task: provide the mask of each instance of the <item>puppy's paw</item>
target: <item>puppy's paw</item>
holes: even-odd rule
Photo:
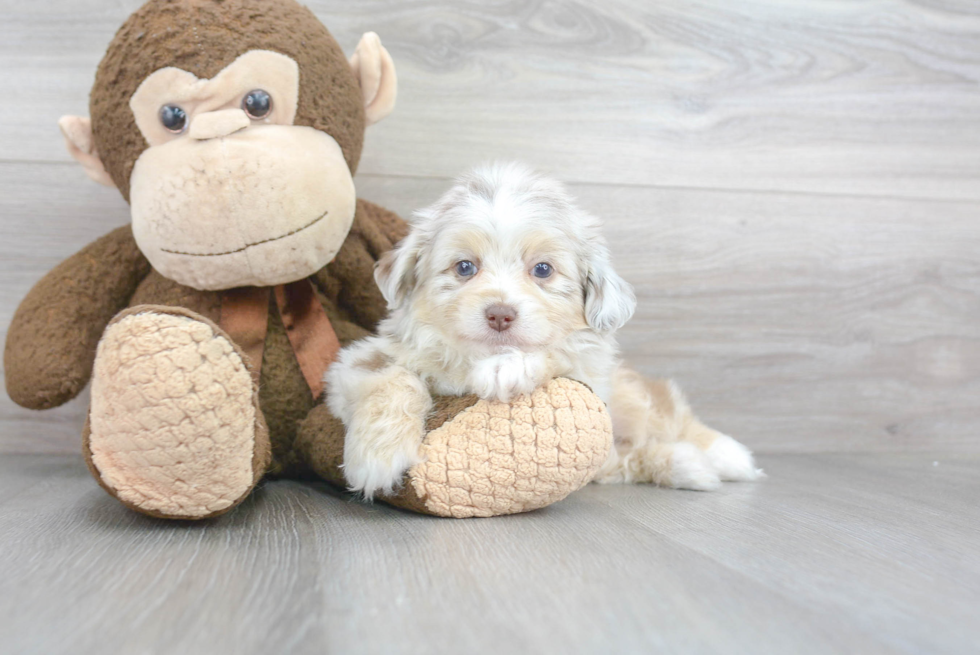
[[[545,363],[539,355],[517,352],[511,352],[489,357],[477,363],[468,377],[468,386],[482,398],[507,403],[517,396],[531,393],[544,382]]]
[[[425,435],[425,422],[432,405],[431,397],[426,387],[419,377],[400,367],[389,366],[377,371],[364,371],[359,381],[344,393],[332,393],[339,389],[332,387],[328,398],[332,411],[345,416],[344,422],[347,429],[344,444],[344,475],[351,490],[370,500],[377,494],[391,494],[399,487],[407,470],[422,461],[418,451]]]
[[[676,488],[703,491],[709,491],[717,489],[721,486],[721,480],[713,465],[706,454],[691,443],[681,442],[675,444],[672,450],[670,460],[670,486]]]
[[[751,451],[741,443],[726,435],[720,434],[708,448],[705,453],[711,465],[721,480],[732,481],[753,481],[765,477],[764,471],[756,467]]]
[[[400,439],[384,448],[345,448],[343,471],[350,491],[362,496],[366,501],[372,501],[377,494],[390,495],[399,489],[408,470],[424,460],[419,454],[420,437],[412,434],[410,438]],[[348,433],[347,441],[362,439],[363,444],[364,437]]]

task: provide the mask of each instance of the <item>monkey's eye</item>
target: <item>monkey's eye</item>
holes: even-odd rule
[[[549,263],[541,262],[536,264],[532,270],[534,276],[541,279],[547,278],[551,276],[553,272],[553,268]]]
[[[168,131],[176,134],[183,132],[187,124],[187,117],[185,111],[177,105],[165,105],[160,109],[159,116],[161,123]]]
[[[265,117],[270,113],[272,106],[272,98],[265,90],[257,89],[248,93],[244,98],[242,104],[242,108],[251,119],[260,119]]]
[[[469,277],[475,275],[477,271],[476,265],[470,261],[465,260],[456,263],[455,268],[456,273],[462,277]]]

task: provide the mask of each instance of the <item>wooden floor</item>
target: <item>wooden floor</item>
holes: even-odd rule
[[[0,462],[0,651],[7,653],[236,653],[777,653],[977,653],[980,641],[980,456],[933,457],[917,455],[772,455],[761,459],[771,478],[757,484],[729,485],[717,493],[677,492],[642,486],[589,486],[559,504],[531,514],[480,520],[434,519],[356,503],[322,485],[283,481],[269,482],[232,514],[201,525],[164,522],[132,514],[98,488],[77,456],[11,455]]]

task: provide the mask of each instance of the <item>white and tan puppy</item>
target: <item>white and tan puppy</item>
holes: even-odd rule
[[[435,204],[415,214],[410,234],[380,261],[374,275],[392,311],[379,327],[379,334],[344,349],[326,376],[329,409],[347,426],[343,469],[350,488],[370,499],[377,493],[392,493],[408,469],[419,461],[419,448],[431,406],[430,393],[460,395],[469,393],[506,402],[559,376],[585,382],[606,402],[612,416],[615,442],[596,482],[650,482],[671,487],[704,490],[716,489],[722,480],[755,480],[762,475],[744,445],[699,423],[673,383],[649,381],[622,365],[614,333],[631,317],[636,303],[631,287],[614,272],[599,221],[576,206],[562,185],[517,164],[485,166],[462,178]]]

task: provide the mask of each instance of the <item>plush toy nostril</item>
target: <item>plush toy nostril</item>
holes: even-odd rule
[[[490,327],[499,332],[509,329],[515,321],[517,317],[516,310],[511,306],[498,303],[490,306],[485,310],[485,315],[489,323]]]

